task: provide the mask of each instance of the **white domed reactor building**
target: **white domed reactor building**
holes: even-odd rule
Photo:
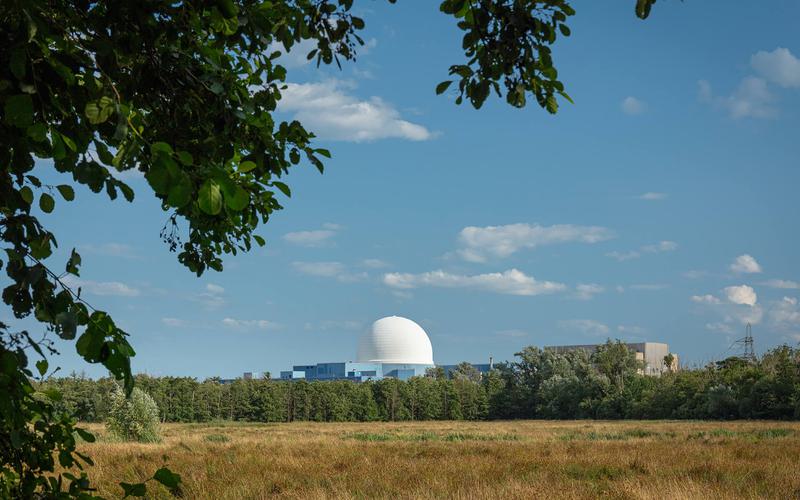
[[[356,361],[327,363],[321,363],[313,365],[295,365],[291,371],[281,371],[280,378],[284,380],[304,379],[309,380],[331,380],[342,379],[358,381],[373,380],[389,377],[405,380],[412,377],[425,375],[426,369],[434,367],[432,345],[427,334],[421,326],[409,319],[397,316],[389,316],[375,321],[359,340]]]

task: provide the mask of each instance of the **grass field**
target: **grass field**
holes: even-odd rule
[[[120,496],[119,481],[134,482],[145,479],[164,462],[183,477],[185,498],[199,499],[322,498],[645,498],[800,498],[800,423],[771,422],[557,421],[519,421],[511,422],[325,423],[260,424],[165,424],[162,444],[117,443],[105,440],[102,426],[87,425],[100,436],[96,443],[81,445],[97,462],[89,471],[101,493],[111,498]],[[151,498],[168,498],[168,494],[151,486]]]

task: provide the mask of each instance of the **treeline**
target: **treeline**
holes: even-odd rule
[[[472,420],[534,418],[564,419],[585,418],[614,419],[800,419],[800,349],[781,345],[752,362],[733,357],[698,369],[683,370],[657,377],[640,375],[638,362],[623,344],[609,342],[591,356],[581,351],[562,354],[530,347],[517,354],[515,360],[482,375],[465,362],[447,378],[440,369],[431,370],[427,376],[403,381],[392,379],[361,383],[345,381],[313,382],[239,379],[229,383],[214,379],[199,381],[193,378],[136,376],[136,385],[156,399],[163,422],[205,422],[215,420],[231,420],[260,422],[313,421],[435,420],[440,419]],[[60,392],[59,409],[82,421],[105,421],[116,382],[108,378],[93,380],[80,375],[47,380],[42,385]]]

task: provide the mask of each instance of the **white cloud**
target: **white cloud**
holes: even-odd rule
[[[314,276],[329,277],[335,277],[344,272],[345,266],[339,262],[293,262],[292,265],[295,269],[302,273]]]
[[[622,101],[621,106],[622,111],[626,114],[631,115],[637,115],[643,113],[646,109],[646,104],[642,101],[632,96],[628,96]]]
[[[797,328],[800,324],[800,307],[798,307],[798,299],[791,297],[783,297],[781,301],[776,302],[769,313],[770,319],[774,325],[780,329]]]
[[[263,319],[251,320],[236,319],[234,318],[227,317],[222,320],[223,325],[229,328],[236,329],[251,329],[255,328],[260,329],[272,329],[277,328],[277,324]]]
[[[296,43],[287,51],[283,44],[274,42],[268,47],[267,52],[271,54],[278,51],[282,54],[274,61],[288,69],[293,69],[305,66],[311,62],[307,57],[309,52],[317,47],[316,40],[302,40]]]
[[[380,259],[371,258],[369,259],[364,259],[361,264],[365,267],[376,269],[388,267],[389,263]]]
[[[364,324],[362,321],[354,320],[323,320],[316,324],[312,323],[307,323],[305,326],[306,330],[314,330],[327,331],[336,330],[357,331],[364,328]]]
[[[747,273],[761,273],[762,271],[761,267],[754,257],[747,254],[739,255],[730,266],[731,271],[744,274]]]
[[[800,289],[800,283],[792,281],[786,280],[777,279],[773,279],[761,283],[762,285],[767,286],[772,288],[783,289]]]
[[[615,259],[621,262],[634,259],[641,257],[641,253],[638,251],[631,251],[625,252],[614,251],[604,254],[607,256]]]
[[[664,240],[652,245],[646,245],[642,247],[642,251],[646,253],[657,253],[673,251],[677,249],[678,245],[673,241],[668,241]]]
[[[636,197],[641,200],[652,201],[657,201],[664,200],[668,198],[668,194],[661,192],[646,192]]]
[[[753,306],[743,305],[731,306],[734,308],[725,319],[729,322],[736,321],[743,325],[749,323],[754,325],[759,323],[762,321],[764,314],[763,308],[758,304],[754,304]]]
[[[605,291],[604,287],[598,284],[578,284],[576,287],[575,297],[581,300],[588,300],[592,299],[596,295],[601,293]]]
[[[662,290],[668,288],[668,285],[664,284],[652,283],[647,283],[643,284],[635,284],[629,285],[628,289],[636,290],[651,291],[655,291]]]
[[[557,324],[560,329],[571,331],[578,331],[586,335],[603,336],[607,335],[610,330],[608,326],[598,321],[589,319],[572,319],[570,320],[560,320]]]
[[[683,273],[683,276],[688,279],[698,279],[704,277],[708,275],[708,272],[703,270],[690,270]]]
[[[98,245],[89,244],[80,246],[79,251],[100,255],[132,259],[140,258],[131,246],[126,244],[110,242]]]
[[[224,295],[225,290],[222,286],[211,283],[207,283],[203,292],[198,293],[191,297],[191,299],[201,303],[208,308],[218,308],[224,305],[226,302]]]
[[[526,337],[529,335],[526,331],[515,329],[510,329],[506,330],[495,331],[493,335],[504,337],[515,338],[519,338]]]
[[[346,266],[340,262],[312,262],[296,261],[291,263],[294,269],[303,274],[320,277],[330,278],[334,278],[341,282],[348,283],[363,280],[369,276],[365,273],[352,273],[348,271]]]
[[[408,289],[426,286],[435,287],[473,289],[504,294],[530,296],[557,292],[565,290],[566,286],[560,283],[545,281],[538,281],[515,268],[501,273],[490,273],[475,275],[463,275],[453,274],[440,270],[418,274],[402,273],[389,273],[384,275],[383,280],[384,284],[393,288]]]
[[[522,249],[530,249],[544,245],[570,242],[595,243],[609,239],[613,237],[613,232],[604,227],[596,226],[583,226],[567,224],[543,226],[537,224],[517,223],[508,225],[479,227],[472,226],[466,227],[459,233],[459,242],[462,248],[458,252],[466,260],[473,262],[484,262],[490,257],[507,257]]]
[[[324,245],[332,238],[336,235],[341,226],[337,224],[329,223],[325,223],[321,229],[313,230],[290,232],[283,235],[282,239],[292,244],[308,247],[319,247]]]
[[[161,319],[162,323],[170,327],[184,327],[188,326],[188,322],[185,320],[176,318],[166,317]]]
[[[310,64],[316,66],[316,56],[309,60],[308,53],[317,48],[317,42],[314,40],[302,40],[293,45],[290,50],[287,50],[282,43],[274,42],[267,49],[268,55],[278,51],[282,54],[274,61],[288,69],[295,69],[304,67]],[[377,39],[371,37],[364,45],[356,48],[358,56],[364,56],[377,46]]]
[[[719,333],[730,334],[734,333],[734,330],[731,325],[721,322],[715,322],[711,323],[706,323],[705,328],[713,332]]]
[[[755,306],[757,301],[757,295],[753,288],[747,285],[741,285],[737,286],[730,286],[725,288],[724,291],[728,300],[732,303],[742,305]]]
[[[640,335],[646,333],[646,329],[639,326],[633,325],[617,325],[617,331],[621,333],[626,334]]]
[[[760,51],[752,56],[750,62],[753,69],[767,80],[783,87],[800,87],[800,59],[796,58],[788,49],[780,47],[771,52]]]
[[[720,299],[710,294],[703,295],[695,295],[691,297],[692,301],[697,303],[706,304],[717,305],[722,303]]]
[[[777,116],[777,111],[772,105],[774,98],[768,89],[766,81],[749,75],[741,81],[737,89],[730,96],[718,96],[714,94],[709,83],[703,80],[699,81],[699,96],[702,101],[709,102],[715,107],[725,110],[731,117],[736,119],[749,117],[758,118],[772,118]]]
[[[614,251],[606,253],[606,256],[613,258],[621,262],[624,261],[640,258],[644,254],[654,254],[668,252],[676,250],[678,246],[676,242],[665,240],[655,244],[645,245],[636,250],[625,252]]]
[[[393,107],[378,97],[362,100],[348,94],[348,84],[338,80],[329,80],[324,82],[299,84],[289,82],[286,89],[282,90],[282,97],[279,103],[279,111],[294,112],[295,118],[302,122],[305,127],[324,139],[358,142],[365,142],[388,138],[398,138],[419,141],[431,139],[433,135],[426,127],[402,119],[399,112]]]
[[[124,283],[115,281],[104,282],[98,281],[86,280],[69,275],[60,280],[66,285],[73,289],[79,287],[82,291],[93,295],[102,296],[113,296],[134,297],[140,295],[140,290]]]
[[[714,311],[722,317],[724,323],[710,323],[705,326],[709,329],[718,332],[729,333],[727,327],[723,328],[721,325],[730,325],[738,322],[743,325],[748,323],[755,324],[760,323],[764,315],[764,310],[757,302],[758,297],[753,288],[747,285],[730,286],[723,289],[725,302],[710,294],[691,296],[694,302],[712,307]]]

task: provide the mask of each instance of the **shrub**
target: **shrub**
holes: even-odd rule
[[[158,406],[151,396],[138,388],[134,388],[129,398],[126,398],[124,392],[118,387],[111,395],[109,412],[106,422],[106,426],[110,433],[123,441],[156,442],[160,441],[159,416]]]

